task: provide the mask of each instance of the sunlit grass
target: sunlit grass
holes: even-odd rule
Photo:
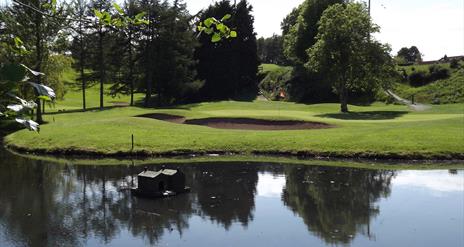
[[[47,152],[62,150],[97,152],[103,154],[114,154],[118,152],[129,152],[131,148],[131,134],[135,136],[135,151],[150,154],[210,152],[230,152],[246,154],[257,153],[296,153],[300,152],[342,156],[370,155],[375,156],[386,156],[397,155],[407,157],[446,157],[464,153],[464,104],[440,106],[424,112],[411,112],[404,106],[377,104],[368,107],[350,106],[351,114],[338,114],[339,104],[325,104],[309,105],[279,102],[268,102],[264,101],[246,102],[224,101],[226,102],[205,103],[181,106],[173,109],[149,109],[134,107],[117,108],[98,111],[46,115],[44,119],[50,123],[43,125],[39,135],[25,130],[14,133],[6,138],[7,144],[22,148],[37,149]],[[288,119],[318,121],[336,125],[336,128],[311,130],[270,131],[214,129],[209,127],[177,124],[134,116],[155,112],[169,113],[194,118],[217,117],[241,117],[271,119]]]

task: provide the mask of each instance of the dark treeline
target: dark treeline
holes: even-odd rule
[[[228,24],[237,30],[238,38],[223,41],[218,43],[212,43],[209,37],[205,36],[200,37],[200,46],[195,52],[195,57],[198,61],[198,77],[204,81],[204,86],[200,89],[199,100],[205,99],[210,100],[254,98],[257,92],[257,75],[259,62],[257,55],[256,35],[253,28],[254,18],[251,13],[253,8],[244,0],[234,4],[227,0],[224,0],[212,5],[201,14],[200,19],[204,19],[211,16],[219,19],[226,14],[231,13],[233,17]]]
[[[61,3],[52,9],[53,0],[15,0],[8,6],[0,8],[1,30],[0,37],[20,37],[29,53],[15,56],[3,49],[0,55],[1,61],[11,61],[23,63],[40,72],[45,72],[46,76],[38,77],[38,81],[57,89],[58,97],[63,97],[65,88],[54,68],[64,69],[59,64],[69,64],[69,57],[73,59],[72,65],[79,75],[77,82],[82,91],[82,109],[86,109],[86,99],[85,90],[91,86],[98,86],[100,90],[100,108],[104,107],[105,92],[114,96],[118,94],[131,95],[130,105],[138,103],[145,106],[159,106],[215,100],[250,100],[256,97],[258,89],[270,95],[285,91],[285,100],[316,103],[325,102],[336,102],[342,99],[344,103],[368,103],[374,100],[380,89],[387,84],[380,72],[385,71],[392,65],[388,47],[376,41],[370,34],[378,31],[368,14],[366,6],[343,0],[306,0],[287,15],[281,23],[282,35],[256,39],[252,6],[245,0],[237,1],[224,0],[216,2],[198,13],[189,13],[183,0],[127,0],[120,6],[115,6],[113,0],[75,0]],[[234,37],[213,41],[214,32],[198,31],[198,25],[211,17],[221,20],[225,15],[230,16],[223,22],[234,31]],[[260,63],[268,63],[291,66],[290,76],[259,77],[273,80],[258,82],[258,67]],[[347,32],[340,26],[328,27],[333,19],[342,20],[351,7],[356,12],[347,18],[360,22],[353,27],[356,31]],[[105,25],[105,19],[120,18],[125,25]],[[145,94],[143,102],[134,102],[135,92]],[[355,68],[358,72],[349,74],[345,68]],[[20,89],[20,95],[29,93],[26,89]],[[321,32],[320,23],[325,23],[326,28]],[[354,41],[350,43],[339,41],[343,39]],[[141,17],[147,22],[138,23]],[[40,121],[40,109],[36,117]],[[332,45],[331,41],[341,43]]]
[[[282,36],[274,34],[272,37],[266,38],[262,37],[257,40],[257,46],[258,56],[261,63],[275,64],[280,65],[289,65],[290,61],[285,57],[283,50],[283,40]]]
[[[258,63],[256,41],[253,25],[252,6],[245,0],[234,2],[223,0],[194,15],[188,12],[186,4],[181,0],[172,1],[150,0],[126,0],[118,9],[112,0],[76,0],[58,3],[57,8],[49,8],[53,1],[47,0],[38,0],[34,1],[18,0],[0,8],[2,27],[2,36],[20,37],[29,53],[18,56],[14,55],[15,62],[27,64],[37,71],[46,72],[52,57],[72,58],[72,65],[78,74],[77,83],[82,91],[82,109],[86,109],[86,89],[97,85],[100,89],[100,108],[104,107],[104,96],[121,94],[132,95],[130,105],[138,103],[148,106],[177,104],[195,101],[233,99],[243,98],[242,95],[256,95]],[[215,17],[219,20],[228,13],[232,17],[223,23],[239,34],[237,38],[224,39],[219,42],[212,42],[209,34],[196,32],[197,23],[211,17]],[[122,26],[106,25],[96,17],[96,11],[109,14],[112,18],[123,17],[129,19],[142,18],[150,22],[143,23],[129,22]],[[137,92],[146,94],[143,102],[134,102],[133,94]],[[2,49],[1,60],[6,62],[12,56],[8,51]],[[47,75],[41,82],[50,85]],[[51,85],[55,88],[62,88],[64,96],[64,86]]]

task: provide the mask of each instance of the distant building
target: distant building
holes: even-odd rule
[[[423,65],[432,64],[445,63],[449,62],[453,60],[462,61],[464,61],[464,55],[458,56],[453,56],[449,57],[445,55],[444,57],[438,60],[428,61],[417,62],[419,63],[417,64]]]

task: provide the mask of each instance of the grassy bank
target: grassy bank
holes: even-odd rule
[[[43,125],[40,134],[29,132],[25,129],[5,137],[6,144],[16,150],[46,153],[122,156],[131,154],[131,134],[135,136],[135,146],[133,154],[141,156],[200,154],[205,153],[232,153],[245,155],[256,154],[279,154],[307,156],[428,159],[464,159],[464,104],[441,105],[424,112],[411,112],[404,106],[377,104],[366,107],[350,106],[351,114],[338,114],[339,104],[325,104],[309,105],[280,102],[255,101],[257,102],[223,102],[188,105],[170,109],[147,109],[134,107],[114,108],[100,111],[48,114],[44,119],[50,123]],[[279,131],[235,130],[215,129],[203,126],[177,124],[146,118],[134,117],[139,115],[156,112],[180,115],[191,119],[213,117],[235,117],[269,119],[284,119],[317,121],[335,125],[335,128],[326,129]]]

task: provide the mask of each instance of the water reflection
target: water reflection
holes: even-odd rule
[[[262,164],[204,164],[172,165],[165,168],[181,168],[186,175],[188,185],[192,187],[192,192],[167,199],[151,200],[132,197],[128,191],[117,189],[122,182],[135,183],[136,175],[142,168],[130,166],[113,166],[109,167],[57,165],[46,162],[29,160],[0,152],[0,245],[53,246],[79,246],[126,245],[137,241],[143,245],[165,243],[184,245],[189,239],[188,246],[203,246],[199,232],[210,231],[229,232],[236,239],[247,238],[249,246],[265,245],[263,241],[279,240],[279,236],[272,233],[276,227],[285,236],[299,232],[307,233],[293,237],[290,243],[318,243],[322,240],[326,245],[353,244],[356,237],[364,238],[368,241],[376,241],[376,233],[371,230],[371,224],[382,211],[378,200],[390,197],[392,184],[397,178],[399,187],[405,181],[416,181],[417,186],[427,186],[419,182],[437,176],[432,172],[400,172],[343,168],[288,165],[290,166]],[[261,202],[272,204],[274,218],[266,218],[267,225],[257,224],[256,215],[264,210],[257,205],[258,197]],[[445,171],[437,174],[444,177],[443,183],[455,188],[455,182],[462,178],[461,170],[455,176]],[[299,226],[296,222],[301,220],[307,227]],[[290,209],[295,216],[286,216]],[[150,169],[159,169],[161,166],[151,166]]]
[[[302,217],[309,230],[322,238],[328,243],[336,244],[337,243],[349,243],[356,234],[360,233],[371,237],[370,227],[369,229],[371,219],[379,213],[379,208],[374,204],[382,197],[388,197],[390,193],[390,187],[391,181],[396,172],[391,171],[371,170],[325,167],[296,167],[288,166],[285,170],[285,174],[287,179],[283,196],[284,203],[294,212]]]
[[[459,172],[456,170],[451,170],[447,171],[405,171],[400,174],[395,180],[395,184],[405,186],[420,188],[422,188],[439,192],[458,192],[464,190],[464,172]]]

